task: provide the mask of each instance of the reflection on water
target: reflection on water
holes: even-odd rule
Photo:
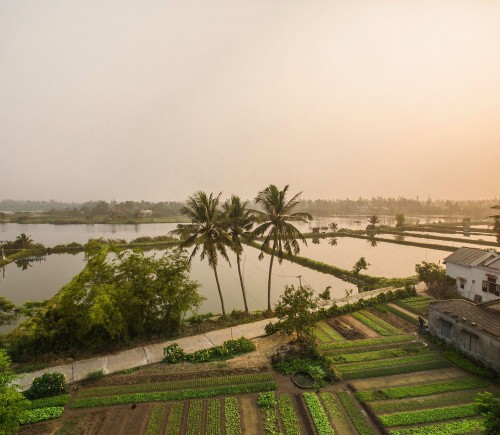
[[[173,223],[127,224],[72,224],[68,225],[34,224],[0,223],[0,231],[2,235],[2,239],[13,240],[21,233],[31,235],[34,241],[52,247],[58,244],[65,244],[73,242],[86,243],[89,238],[111,238],[129,241],[141,236],[155,236],[164,235],[176,228],[177,224]],[[319,228],[323,232],[330,231],[331,223],[336,223],[338,228],[342,228],[358,230],[364,230],[367,225],[367,216],[336,216],[332,217],[316,217],[309,223],[293,223],[303,232],[312,232],[312,228]],[[420,224],[436,222],[441,219],[437,217],[407,217],[406,221],[411,224],[421,223]],[[380,225],[395,225],[395,217],[387,216],[379,216]],[[453,222],[458,220],[454,218],[444,220]]]
[[[336,246],[332,246],[328,240],[322,239],[320,244],[310,244],[306,247],[301,247],[301,255],[322,262],[350,270],[360,257],[365,257],[370,266],[364,273],[375,276],[392,277],[406,277],[415,275],[415,265],[423,261],[439,263],[451,253],[445,251],[379,242],[374,246],[371,240],[342,237],[338,237]]]
[[[5,276],[0,279],[0,294],[19,305],[27,301],[38,301],[50,298],[84,268],[84,253],[72,254],[55,254],[48,257],[46,261],[32,263],[28,269],[23,271],[14,264],[10,264],[5,267]],[[299,285],[299,275],[303,284],[309,284],[318,293],[322,292],[327,286],[331,287],[332,298],[344,297],[346,289],[354,289],[353,285],[344,282],[330,275],[321,273],[284,260],[281,265],[274,261],[272,283],[272,304],[276,302],[283,291],[285,285]],[[242,259],[242,266],[250,310],[264,310],[267,306],[267,282],[269,262],[267,254],[261,262],[258,258],[260,251],[254,248],[246,247]],[[212,312],[220,313],[220,303],[213,271],[206,261],[201,261],[197,258],[193,258],[192,265],[191,278],[201,283],[200,293],[207,298],[202,305],[200,313]],[[232,267],[221,259],[217,267],[225,304],[228,310],[244,308],[235,257],[231,253],[230,258]],[[162,255],[162,251],[148,251],[149,255]]]

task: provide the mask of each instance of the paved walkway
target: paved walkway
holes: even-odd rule
[[[33,379],[46,373],[59,372],[64,374],[68,383],[83,380],[91,371],[102,370],[106,374],[160,362],[163,358],[163,348],[171,344],[176,343],[188,353],[222,344],[225,341],[242,337],[255,338],[265,334],[264,328],[270,321],[275,322],[277,318],[273,318],[213,331],[198,335],[185,337],[178,339],[131,349],[115,354],[78,361],[70,364],[62,365],[24,374],[18,382],[24,391],[30,387]]]

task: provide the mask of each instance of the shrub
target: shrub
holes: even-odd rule
[[[104,376],[104,372],[103,369],[100,369],[87,373],[86,377],[85,375],[85,380],[90,381],[95,381],[103,377]]]
[[[170,345],[164,348],[164,355],[163,363],[177,363],[185,360],[198,363],[212,361],[212,360],[229,358],[233,356],[254,351],[256,348],[253,342],[245,337],[242,337],[236,340],[229,340],[223,343],[222,345],[200,350],[190,354],[186,354],[177,344]]]
[[[30,388],[26,393],[26,397],[30,399],[35,399],[60,395],[67,392],[67,386],[64,375],[58,372],[52,373],[46,373],[41,376],[34,379]]]

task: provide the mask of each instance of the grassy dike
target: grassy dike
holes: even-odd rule
[[[308,233],[304,234],[304,238],[324,238],[333,237],[337,238],[342,237],[348,237],[361,239],[365,239],[371,241],[396,244],[431,249],[454,252],[459,248],[450,246],[427,243],[422,243],[407,241],[400,241],[394,240],[375,237],[366,235],[365,231],[354,232],[353,230],[348,232],[325,233],[317,234]]]
[[[290,261],[317,271],[323,273],[332,275],[342,280],[356,285],[361,284],[361,289],[365,291],[379,288],[394,287],[404,287],[407,285],[413,285],[418,282],[418,278],[415,276],[404,278],[392,278],[378,277],[361,274],[357,275],[352,271],[341,268],[304,257],[285,254],[283,258]],[[249,245],[257,249],[261,250],[261,245],[256,242],[251,242]],[[264,252],[270,254],[271,250],[269,249],[264,249]],[[327,237],[327,235],[322,236]]]

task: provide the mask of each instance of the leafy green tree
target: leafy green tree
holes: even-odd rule
[[[181,248],[193,248],[190,256],[190,260],[201,250],[200,256],[201,260],[207,258],[209,266],[213,269],[220,299],[223,316],[226,315],[225,307],[217,270],[219,255],[230,263],[227,253],[227,247],[231,246],[233,242],[226,229],[226,217],[219,207],[220,197],[220,193],[215,198],[212,193],[208,195],[204,191],[199,191],[189,198],[186,205],[179,211],[190,219],[191,224],[179,224],[177,229],[171,233],[178,235],[183,239],[180,244]]]
[[[500,433],[500,398],[496,397],[490,392],[481,392],[476,397],[476,404],[477,412],[481,413],[485,418],[485,435],[496,435]]]
[[[249,313],[243,277],[241,269],[241,255],[243,250],[242,240],[249,239],[250,232],[255,220],[250,210],[246,208],[248,202],[241,202],[241,200],[238,196],[232,195],[230,200],[226,201],[222,206],[226,221],[227,229],[232,241],[231,249],[235,252],[236,256],[238,271],[242,293],[245,308],[245,312]]]
[[[275,313],[278,318],[278,322],[274,325],[276,330],[289,335],[296,334],[298,344],[307,342],[312,336],[312,330],[317,320],[315,312],[318,306],[318,298],[314,297],[314,293],[311,287],[307,286],[301,286],[297,289],[293,285],[289,286],[285,286],[285,290],[275,307]]]
[[[399,228],[404,226],[405,224],[406,219],[404,214],[402,213],[397,213],[395,216],[396,223],[396,227],[398,227]]]
[[[41,307],[34,307],[32,316],[8,337],[8,341],[15,344],[13,349],[19,360],[36,352],[58,352],[83,348],[89,350],[97,347],[129,342],[135,339],[173,335],[180,330],[185,314],[190,311],[196,311],[203,299],[197,292],[199,285],[188,277],[190,268],[188,257],[180,252],[169,252],[158,258],[147,256],[141,251],[119,251],[99,240],[88,242],[85,268],[51,300]]]
[[[8,435],[17,433],[19,428],[19,422],[27,407],[28,402],[20,391],[19,392],[14,382],[18,378],[11,368],[10,359],[5,349],[0,349],[0,434]]]
[[[16,237],[15,243],[16,247],[23,249],[27,249],[31,247],[33,243],[31,236],[27,236],[25,233],[21,233],[20,235]]]
[[[416,265],[415,268],[420,280],[426,284],[429,294],[438,299],[445,299],[457,297],[457,289],[455,280],[447,276],[444,268],[435,263],[423,262]]]
[[[280,265],[286,252],[288,255],[296,255],[300,252],[300,248],[297,238],[307,245],[307,243],[303,235],[291,222],[305,222],[312,220],[312,216],[307,213],[292,213],[299,203],[299,199],[302,192],[295,195],[288,201],[286,197],[289,185],[286,185],[284,189],[280,191],[275,185],[269,185],[268,187],[259,192],[255,200],[258,205],[262,207],[263,211],[258,210],[254,210],[257,220],[259,224],[252,233],[253,237],[264,236],[259,258],[262,259],[264,255],[264,251],[270,250],[271,254],[268,279],[268,311],[271,311],[271,281],[274,258],[277,257]]]

